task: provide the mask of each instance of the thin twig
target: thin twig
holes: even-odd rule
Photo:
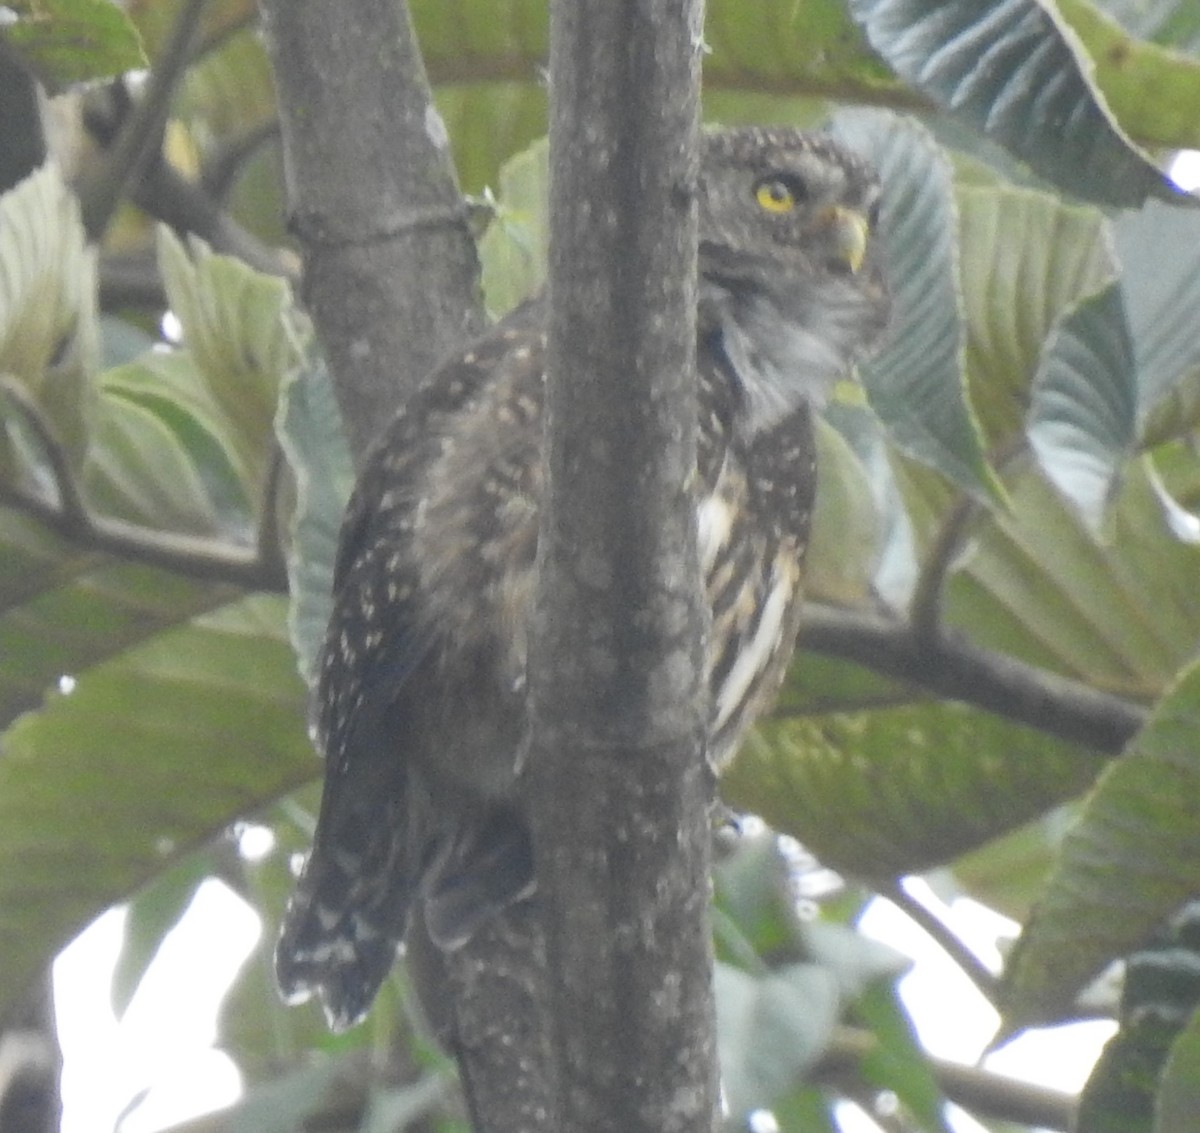
[[[909,622],[915,637],[924,642],[934,642],[941,637],[941,613],[945,584],[950,570],[960,551],[971,520],[981,508],[972,497],[962,496],[948,511],[928,551],[920,571],[909,607]]]
[[[208,0],[188,0],[181,8],[160,56],[156,62],[141,98],[136,101],[112,145],[107,151],[99,173],[88,181],[83,196],[82,208],[85,226],[89,236],[96,240],[102,235],[128,186],[136,184],[149,161],[157,150],[168,115],[171,98],[191,59],[203,9]]]
[[[167,224],[179,233],[195,233],[205,240],[215,251],[236,257],[261,272],[295,279],[299,270],[289,267],[279,253],[244,228],[225,210],[218,205],[203,187],[186,179],[162,156],[156,154],[150,160],[141,177],[131,186],[130,195],[134,203],[145,212]]]
[[[167,307],[167,301],[162,279],[151,251],[117,254],[102,250],[99,259],[99,302],[102,313],[126,307],[157,310]]]
[[[58,499],[57,510],[68,524],[86,524],[87,514],[82,494],[64,446],[60,443],[53,429],[28,391],[11,376],[1,375],[0,380],[0,392],[13,403],[36,438],[44,456],[49,464]]]
[[[266,574],[286,578],[286,564],[279,525],[279,493],[286,464],[285,456],[280,444],[273,444],[264,487],[256,543],[256,557]]]
[[[263,146],[272,141],[280,142],[280,126],[277,119],[271,118],[260,123],[218,146],[205,162],[199,181],[216,201],[223,202],[240,172],[241,166]]]
[[[964,973],[991,1004],[995,1005],[998,1000],[998,988],[997,979],[945,922],[905,890],[901,884],[895,883],[879,888],[879,894],[898,908],[931,937],[934,941]]]
[[[944,1060],[930,1058],[928,1063],[939,1086],[947,1098],[974,1114],[1064,1132],[1070,1128],[1076,1101],[1074,1097],[1063,1092],[1015,1080],[989,1071]],[[879,1041],[873,1034],[857,1028],[839,1026],[827,1051],[811,1074],[816,1081],[840,1080],[848,1071],[855,1072],[863,1058],[879,1048]]]
[[[85,503],[82,490],[51,424],[27,392],[10,378],[0,376],[0,391],[9,399],[39,443],[54,480],[55,501],[14,484],[0,482],[0,503],[38,520],[62,536],[88,548],[131,561],[158,566],[195,579],[232,584],[249,589],[287,593],[287,575],[278,536],[276,495],[282,474],[282,459],[276,452],[269,469],[256,547],[249,547],[213,538],[157,530],[111,517],[93,515]]]

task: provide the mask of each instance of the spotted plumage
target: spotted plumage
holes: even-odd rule
[[[291,999],[319,993],[334,1027],[346,1027],[363,1015],[394,959],[413,901],[424,901],[425,922],[436,943],[453,949],[488,915],[533,889],[532,857],[520,800],[518,774],[526,738],[525,673],[538,521],[545,474],[540,450],[545,354],[545,305],[535,299],[436,372],[386,430],[367,463],[344,520],[334,582],[335,599],[314,699],[314,735],[328,762],[315,844],[287,913],[276,955],[280,986]],[[880,337],[888,306],[873,240],[878,187],[866,166],[823,136],[786,129],[715,131],[704,140],[699,197],[697,533],[712,615],[708,646],[711,711],[709,754],[719,764],[732,756],[743,730],[771,702],[794,644],[816,477],[812,416],[832,385]]]

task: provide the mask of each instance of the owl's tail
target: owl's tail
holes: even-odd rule
[[[303,1002],[318,994],[332,1030],[342,1032],[362,1020],[393,963],[407,923],[412,888],[390,869],[374,875],[369,885],[363,883],[363,869],[350,855],[326,851],[319,840],[308,860],[283,919],[275,954],[276,978],[283,997],[290,1004]]]
[[[447,952],[463,945],[487,918],[533,891],[533,851],[524,821],[508,808],[492,807],[453,815],[442,813],[410,814],[404,839],[394,830],[377,832],[353,851],[318,834],[283,921],[275,954],[276,977],[285,1000],[296,1004],[318,995],[332,1030],[344,1031],[362,1020],[393,963],[405,933],[412,900],[423,900],[426,928],[433,942]]]

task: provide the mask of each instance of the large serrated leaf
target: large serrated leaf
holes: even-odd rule
[[[200,465],[187,450],[178,433],[156,409],[125,395],[118,388],[108,390],[99,407],[94,440],[85,470],[88,503],[101,513],[164,530],[201,534],[217,533],[224,527]]]
[[[834,117],[834,133],[873,162],[885,186],[881,227],[893,299],[892,324],[881,353],[862,366],[862,377],[872,404],[896,444],[912,457],[936,468],[963,489],[984,499],[999,499],[1003,495],[984,458],[981,436],[968,402],[964,376],[961,305],[957,284],[956,220],[949,168],[930,136],[915,123],[876,112],[844,111]]]
[[[946,619],[980,644],[1059,671],[1101,688],[1146,701],[1155,698],[1200,645],[1200,608],[1195,599],[1195,580],[1200,569],[1200,548],[1180,542],[1172,532],[1139,460],[1126,467],[1122,487],[1107,522],[1106,538],[1101,539],[1034,469],[1010,480],[1011,510],[987,516],[967,547],[967,553],[947,584]]]
[[[254,503],[247,498],[221,438],[221,421],[213,417],[206,401],[190,395],[198,384],[192,361],[186,351],[150,351],[144,352],[133,361],[104,372],[100,379],[101,415],[111,421],[136,408],[155,419],[154,429],[173,437],[174,458],[189,466],[186,475],[200,483],[203,499],[200,509],[211,523],[207,530],[223,532],[238,538],[249,539],[253,530]],[[114,503],[101,504],[101,510],[169,530],[175,526],[170,518],[139,502],[130,513]],[[92,466],[119,463],[119,457],[101,438],[92,453]],[[136,481],[139,472],[153,480],[163,477],[163,469],[153,467],[125,470]],[[96,487],[87,479],[90,498],[97,500]]]
[[[1042,888],[1049,870],[1059,851],[1071,808],[1068,804],[956,860],[952,867],[954,879],[968,896],[1017,922],[1023,922]]]
[[[1127,329],[1120,287],[1115,284],[1085,301],[1057,326],[1048,339],[1033,385],[1028,431],[1030,444],[1049,479],[1076,506],[1089,526],[1099,530],[1122,466],[1132,452],[1136,431],[1137,382],[1132,343]]]
[[[841,435],[822,419],[817,419],[818,489],[806,562],[805,589],[807,594],[835,604],[853,605],[867,600],[880,549],[881,527],[866,470]]]
[[[762,815],[774,828],[797,837],[831,867],[864,879],[887,880],[943,863],[1023,823],[1083,789],[1094,779],[1099,763],[1091,752],[957,704],[928,704],[820,717],[768,721],[753,732],[721,779],[722,796],[733,806]]]
[[[1089,0],[1055,0],[1058,8],[1095,62],[1095,80],[1124,129],[1144,144],[1167,147],[1194,148],[1200,145],[1200,62],[1158,45],[1133,38]]]
[[[1106,769],[1064,842],[1062,853],[1014,951],[1005,976],[1005,1021],[1012,1027],[1068,1016],[1076,993],[1109,962],[1140,944],[1168,915],[1200,890],[1200,765],[1195,738],[1200,734],[1200,663],[1188,668],[1154,711],[1149,722],[1131,744],[1125,758]]]
[[[167,228],[159,229],[160,264],[170,305],[182,323],[185,347],[200,381],[186,390],[178,387],[171,392],[206,406],[210,420],[220,423],[216,434],[222,442],[249,498],[260,500],[270,462],[272,427],[280,381],[301,364],[308,327],[293,305],[289,287],[284,280],[258,272],[230,257],[215,254],[194,237],[186,249]]]
[[[1104,218],[1096,209],[1070,205],[1047,193],[1009,186],[959,187],[955,193],[959,209],[961,281],[967,328],[967,361],[972,401],[991,445],[1005,445],[1023,428],[1031,385],[1045,340],[1055,323],[1085,298],[1100,291],[1114,279],[1117,273]]]
[[[1038,0],[850,0],[851,11],[863,26],[870,41],[898,73],[951,112],[1005,146],[1054,183],[1083,198],[1104,204],[1133,207],[1152,196],[1178,200],[1180,193],[1124,134],[1091,81],[1086,59],[1070,32],[1048,3]]]
[[[791,0],[774,0],[748,5],[741,0],[711,0],[706,11],[705,40],[710,52],[705,61],[705,96],[713,89],[770,90],[778,93],[839,90],[848,99],[888,84],[888,73],[849,17],[843,0],[808,0],[800,5]]]
[[[53,697],[41,711],[24,715],[3,734],[0,764],[0,948],[6,960],[0,971],[0,1010],[27,990],[40,965],[102,908],[125,897],[182,854],[205,842],[235,820],[313,777],[318,768],[303,729],[303,691],[285,635],[283,599],[256,598],[168,632],[86,672],[69,695]]]
[[[315,676],[317,655],[332,611],[331,588],[343,512],[354,482],[354,471],[332,384],[323,364],[317,362],[284,382],[276,425],[277,435],[295,478],[297,498],[293,516],[288,567],[291,597],[289,629],[302,674],[308,682]]]
[[[76,676],[91,666],[166,628],[230,600],[235,594],[228,586],[196,582],[155,568],[122,562],[77,548],[29,519],[0,511],[0,726],[7,726],[18,713],[37,705],[62,676]]]
[[[87,244],[77,201],[53,165],[44,165],[0,199],[0,376],[20,384],[46,418],[71,466],[78,469],[83,460],[93,399],[89,379],[96,366],[99,339],[95,308],[96,254]],[[0,474],[15,476],[10,456],[6,465],[4,433],[0,429]],[[16,412],[0,400],[0,409],[6,418]]]
[[[1138,372],[1138,412],[1142,421],[1143,443],[1152,444],[1189,432],[1200,419],[1200,337],[1195,330],[1200,321],[1200,215],[1150,201],[1140,212],[1123,215],[1113,224],[1117,253],[1122,269],[1122,289]]]

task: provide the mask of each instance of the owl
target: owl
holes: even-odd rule
[[[542,430],[546,344],[546,302],[535,298],[435,371],[386,429],[369,456],[344,518],[334,578],[334,600],[314,695],[314,735],[326,761],[324,789],[313,847],[286,913],[275,955],[279,985],[289,1002],[318,995],[335,1030],[361,1019],[395,959],[414,903],[421,902],[429,935],[443,949],[457,948],[494,912],[534,891],[533,859],[519,773],[527,733],[526,664],[541,499],[545,490]],[[813,418],[838,380],[878,342],[887,322],[888,300],[876,234],[880,189],[869,167],[826,135],[789,129],[740,128],[711,131],[702,140],[698,188],[697,429],[695,521],[711,619],[706,648],[710,707],[707,751],[717,767],[732,756],[744,731],[772,702],[795,644],[817,474]]]

